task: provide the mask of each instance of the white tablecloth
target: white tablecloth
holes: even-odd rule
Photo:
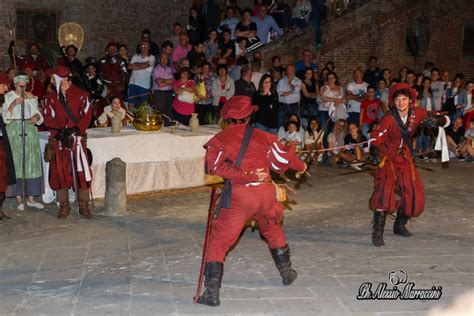
[[[122,129],[122,133],[114,134],[110,132],[110,128],[102,129],[88,129],[88,135],[87,146],[93,154],[92,170],[93,172],[92,191],[95,198],[105,197],[105,167],[107,162],[116,157],[126,162],[127,174],[127,194],[132,194],[170,189],[185,188],[199,186],[204,184],[204,159],[205,151],[202,146],[221,129],[216,126],[201,126],[197,133],[192,133],[186,128],[164,128],[158,132],[141,132],[129,127]],[[43,198],[44,202],[49,203],[55,199],[48,182],[48,164],[44,162],[46,192]],[[42,152],[47,141],[49,132],[40,132],[40,141]]]

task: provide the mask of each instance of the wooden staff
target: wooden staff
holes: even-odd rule
[[[9,13],[9,24],[5,23],[6,28],[9,30],[10,36],[10,40],[14,42],[14,30],[16,23],[16,21],[12,21],[11,13]],[[17,70],[16,56],[15,49],[15,45],[12,45],[12,56],[15,73]]]

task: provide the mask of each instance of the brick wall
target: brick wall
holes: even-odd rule
[[[353,70],[359,66],[365,67],[368,55],[374,55],[378,57],[380,66],[390,68],[396,75],[401,66],[407,66],[421,73],[425,61],[431,60],[440,68],[449,70],[452,75],[457,72],[463,72],[467,78],[474,78],[474,58],[466,58],[462,56],[462,41],[463,23],[467,21],[474,21],[474,9],[470,0],[458,0],[454,1],[446,0],[373,0],[358,9],[322,26],[323,38],[323,49],[320,55],[320,64],[324,65],[329,60],[335,61],[336,71],[344,85],[351,80]],[[263,48],[265,63],[269,64],[272,56],[280,55],[284,64],[299,59],[303,48],[314,49],[314,32],[309,29],[302,33],[289,35],[282,39]],[[429,37],[428,49],[426,55],[415,59],[410,54],[406,53],[405,34],[406,30],[410,26],[423,26],[427,28]]]
[[[103,54],[106,43],[112,39],[124,43],[129,47],[129,51],[133,49],[139,40],[143,29],[147,28],[151,30],[153,40],[159,42],[171,33],[172,24],[176,22],[187,23],[188,11],[191,5],[192,0],[161,0],[157,1],[139,0],[103,0],[95,1],[89,0],[85,1],[73,0],[1,0],[0,5],[0,68],[8,67],[10,62],[6,53],[10,38],[4,24],[8,19],[8,11],[15,17],[15,8],[27,8],[59,10],[61,14],[58,26],[66,22],[77,22],[83,27],[85,35],[84,47],[79,54],[79,59],[83,59],[89,56],[99,56]],[[18,42],[17,47],[20,54],[25,52],[25,43]]]

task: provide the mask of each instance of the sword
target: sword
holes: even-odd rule
[[[78,218],[80,218],[79,206],[78,195],[78,189],[76,175],[76,168],[74,158],[73,149],[71,148],[69,149],[71,164],[72,174],[73,180],[73,184],[75,195],[75,202],[77,209]]]
[[[202,257],[199,277],[198,281],[198,285],[196,293],[193,299],[193,303],[196,304],[200,296],[201,292],[203,279],[204,275],[205,265],[207,257],[207,253],[209,241],[209,237],[212,231],[212,227],[216,218],[214,212],[215,207],[218,199],[217,186],[213,185],[212,188],[209,207],[205,238],[203,246],[203,252]]]

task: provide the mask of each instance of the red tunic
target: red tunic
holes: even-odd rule
[[[384,160],[383,166],[377,170],[374,179],[374,193],[371,198],[369,206],[373,209],[380,209],[392,213],[398,209],[403,212],[408,216],[418,216],[423,212],[424,206],[424,188],[414,164],[412,156],[409,147],[403,139],[402,133],[391,112],[389,112],[382,117],[376,129],[371,132],[371,146],[375,145],[380,150],[381,156]],[[420,108],[413,108],[408,116],[407,122],[404,127],[409,133],[410,141],[420,124],[428,115],[426,111]],[[396,200],[395,191],[400,193],[402,199]]]
[[[34,65],[34,70],[45,70],[51,68],[51,66],[47,61],[46,59],[39,55],[36,56],[36,60],[32,55],[23,55],[17,57],[17,62],[20,68],[21,68],[22,65],[27,64]]]
[[[66,91],[66,99],[73,113],[79,121],[77,125],[69,118],[64,109],[55,92],[48,94],[45,98],[45,103],[43,111],[44,121],[45,125],[50,132],[50,139],[55,140],[56,135],[63,129],[77,126],[80,130],[81,135],[85,135],[86,130],[92,118],[92,110],[88,93],[73,85]],[[55,159],[51,161],[49,167],[50,175],[49,179],[51,188],[55,190],[63,189],[67,189],[73,186],[73,180],[71,172],[70,155],[70,151],[62,146],[59,141],[54,141],[53,146],[55,153]],[[79,188],[86,189],[88,184],[86,173],[90,171],[88,163],[83,159],[79,159],[81,152],[79,147],[73,146],[73,156],[75,159],[75,165],[79,181],[78,182]],[[82,150],[85,154],[86,148],[85,139],[81,138],[80,142]],[[77,171],[81,169],[84,171]],[[85,171],[87,167],[88,171]]]
[[[232,125],[214,137],[204,146],[207,150],[205,159],[206,173],[220,176],[232,182],[231,208],[222,208],[219,216],[215,223],[210,237],[207,258],[208,262],[214,261],[223,262],[226,254],[238,238],[245,223],[252,218],[258,221],[261,234],[267,239],[270,248],[279,248],[286,246],[286,239],[282,228],[283,206],[276,199],[275,187],[269,178],[260,184],[257,173],[258,168],[267,173],[271,171],[282,172],[290,168],[299,171],[303,171],[305,167],[304,163],[295,155],[296,148],[282,145],[274,135],[257,129],[254,130],[250,143],[242,161],[240,168],[234,166],[240,149],[245,131],[246,124]]]

